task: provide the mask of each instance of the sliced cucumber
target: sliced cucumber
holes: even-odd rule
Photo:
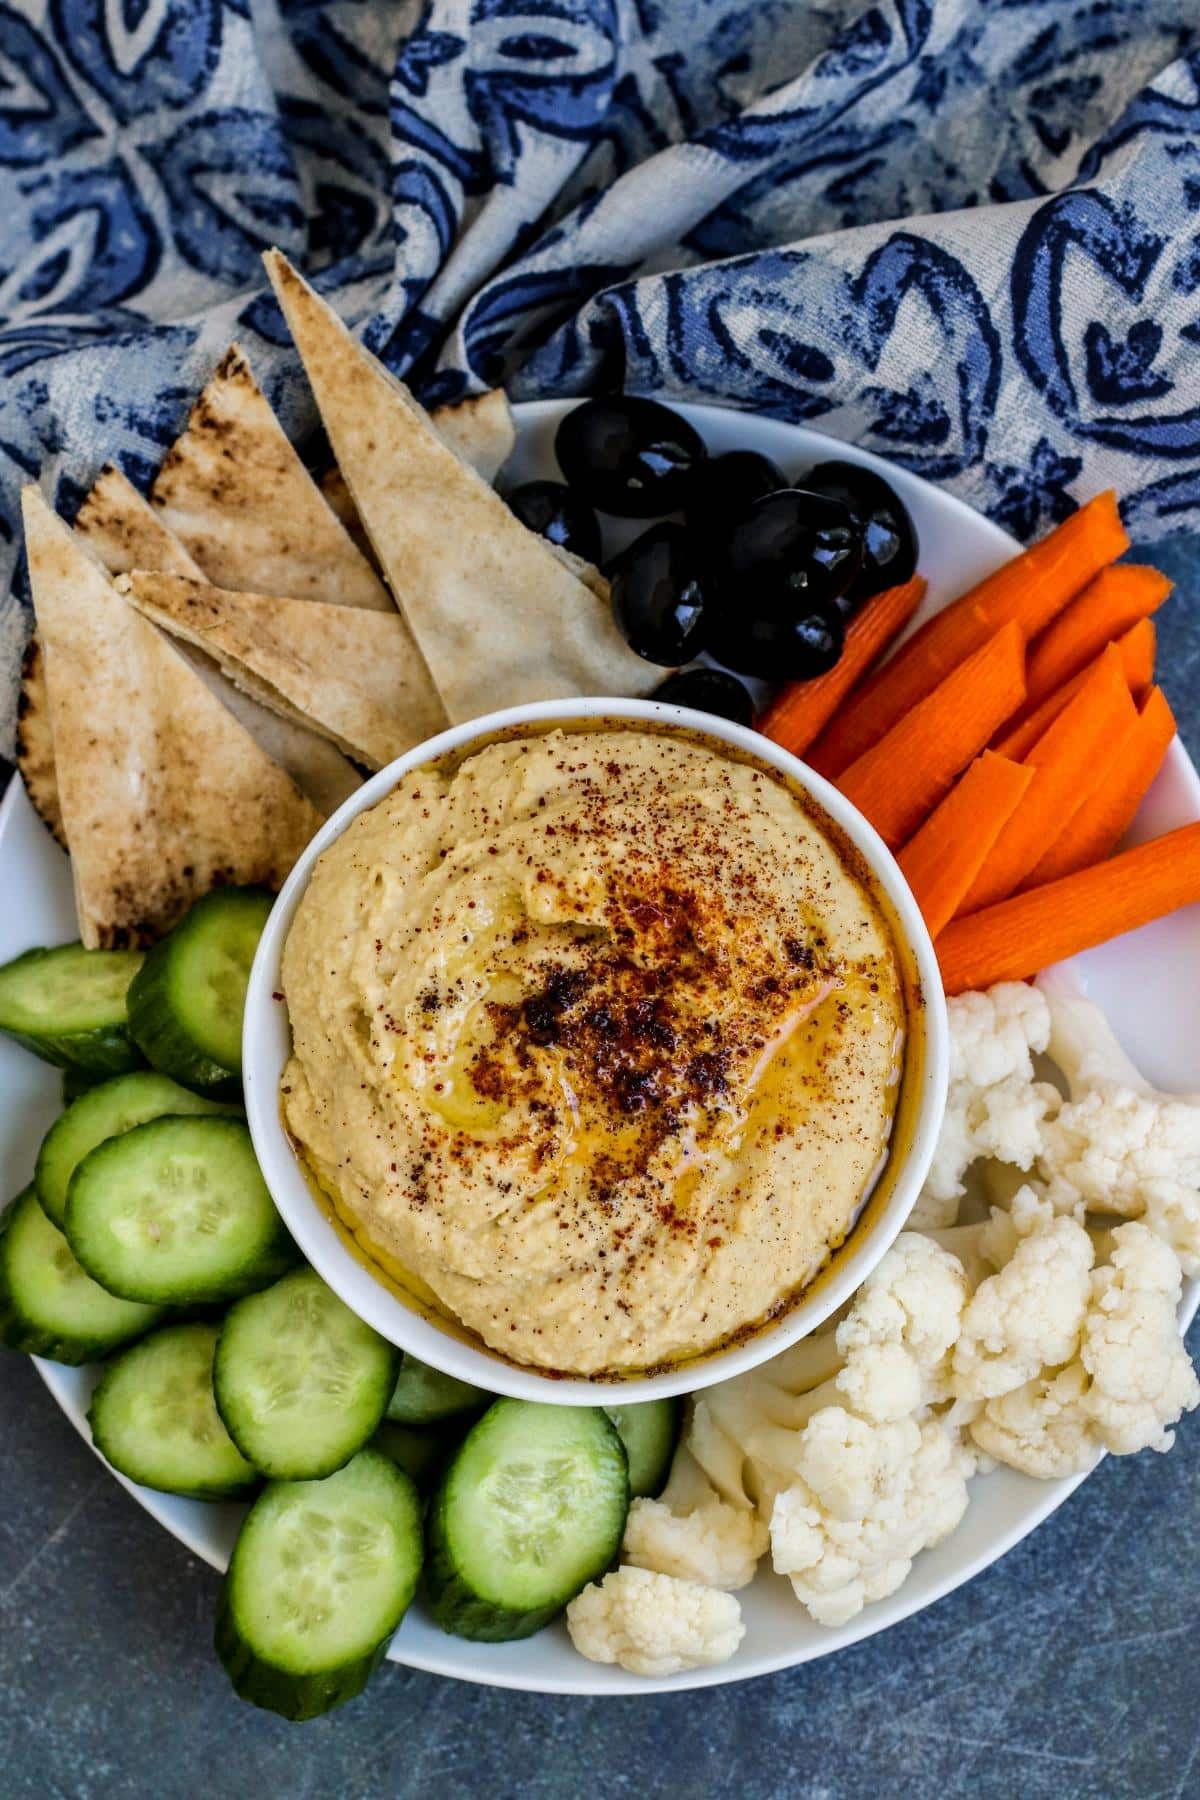
[[[78,1264],[65,1237],[44,1214],[31,1186],[0,1215],[0,1342],[9,1348],[75,1365],[103,1359],[116,1349],[143,1334],[161,1318],[163,1310],[114,1297],[101,1288]]]
[[[494,1396],[460,1379],[443,1373],[404,1352],[395,1386],[386,1408],[386,1418],[396,1423],[421,1426],[480,1409],[489,1404]]]
[[[242,1020],[247,982],[257,944],[274,898],[259,887],[217,889],[196,902],[176,927],[150,951],[129,992],[130,1031],[152,1066],[197,1091],[233,1096],[240,1093]]]
[[[499,1641],[528,1636],[552,1619],[581,1589],[608,1567],[619,1549],[629,1503],[627,1461],[621,1438],[602,1407],[557,1406],[502,1398],[472,1428],[450,1464],[431,1503],[427,1523],[427,1583],[433,1615],[445,1631],[476,1640]]]
[[[357,1317],[310,1268],[301,1268],[232,1307],[223,1324],[213,1372],[217,1407],[238,1448],[266,1475],[274,1479],[307,1479],[328,1475],[344,1465],[369,1440],[381,1420],[395,1380],[400,1352]]]
[[[628,1461],[631,1497],[652,1497],[658,1495],[666,1483],[681,1430],[683,1411],[682,1398],[671,1398],[628,1405],[607,1406],[603,1408],[615,1426],[624,1444]]]
[[[108,1077],[75,1067],[65,1067],[62,1073],[62,1101],[64,1108],[70,1105],[84,1093],[89,1091]]]
[[[102,1075],[119,1073],[142,1066],[144,1058],[128,1033],[126,994],[143,961],[141,952],[89,950],[77,943],[50,949],[32,949],[0,968],[0,1028],[43,1060],[61,1067],[76,1067]]]
[[[113,1467],[138,1484],[188,1497],[205,1499],[235,1497],[253,1490],[259,1476],[234,1445],[217,1413],[212,1388],[212,1366],[218,1331],[215,1324],[193,1323],[164,1326],[110,1363],[92,1397],[88,1418],[95,1446]]]
[[[236,1690],[245,1700],[294,1720],[312,1719],[361,1693],[412,1600],[421,1567],[420,1507],[413,1483],[378,1452],[362,1450],[342,1470],[321,1480],[271,1483],[255,1502],[240,1531],[222,1592],[215,1632],[215,1646]]]
[[[71,1246],[84,1268],[113,1293],[155,1304],[187,1305],[232,1299],[272,1283],[297,1257],[258,1168],[247,1127],[238,1119],[217,1116],[173,1117],[158,1118],[98,1144],[78,1165],[69,1183],[65,1228]]]
[[[425,1494],[434,1486],[443,1468],[464,1434],[465,1426],[462,1421],[450,1421],[425,1427],[411,1427],[385,1420],[379,1426],[370,1441],[370,1447],[380,1452],[414,1480],[420,1493]]]
[[[102,1081],[77,1098],[51,1127],[39,1151],[34,1178],[40,1203],[50,1219],[61,1227],[65,1218],[69,1180],[82,1159],[98,1144],[160,1116],[234,1113],[236,1107],[195,1094],[166,1077],[148,1069]]]

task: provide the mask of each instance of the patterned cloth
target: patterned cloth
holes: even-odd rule
[[[40,472],[67,511],[108,457],[144,486],[223,347],[236,334],[294,434],[312,427],[310,406],[257,257],[276,242],[358,323],[371,345],[430,398],[504,380],[517,398],[625,386],[801,419],[897,459],[1029,537],[1101,485],[1119,488],[1133,533],[1144,541],[1200,522],[1200,13],[1197,0],[437,0],[423,11],[411,0],[22,0],[0,3],[0,593],[15,588],[0,614],[0,745],[11,719],[4,687],[26,630],[16,524],[19,485]]]

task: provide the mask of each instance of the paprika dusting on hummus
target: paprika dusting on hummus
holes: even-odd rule
[[[864,876],[820,812],[777,776],[684,735],[615,726],[493,741],[452,768],[422,768],[355,820],[319,860],[286,940],[282,974],[294,1041],[282,1088],[285,1120],[317,1180],[366,1253],[411,1270],[460,1321],[512,1360],[571,1374],[629,1374],[700,1353],[766,1321],[792,1302],[847,1234],[884,1156],[897,1097],[904,1022],[901,978],[892,937]]]

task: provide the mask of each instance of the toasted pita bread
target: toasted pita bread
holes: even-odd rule
[[[79,509],[73,527],[112,575],[138,568],[152,568],[168,573],[203,579],[203,573],[178,537],[126,477],[111,464],[106,464]]]
[[[148,503],[119,470],[107,463],[80,507],[74,527],[113,574],[138,566],[159,568],[177,574],[197,576],[201,573],[179,541],[157,517]],[[45,684],[45,666],[36,631],[26,647],[18,706],[17,761],[32,805],[60,844],[67,847],[58,792],[49,704]]]
[[[503,389],[497,388],[433,409],[428,415],[430,423],[444,444],[491,486],[515,447],[516,428],[508,398]]]
[[[262,392],[239,345],[230,348],[190,412],[186,428],[169,451],[151,487],[151,505],[193,556],[203,577],[219,585],[389,612],[395,608],[383,582],[332,512],[289,441]],[[150,558],[141,567],[160,566]]]
[[[53,738],[45,674],[45,662],[37,632],[28,641],[23,658],[16,727],[16,762],[33,807],[64,850],[67,844],[55,771]]]
[[[380,767],[440,730],[445,722],[440,706],[431,712],[424,683],[412,683],[407,633],[397,613],[385,615],[287,598],[234,592],[179,578],[136,572],[120,579],[119,588],[147,618],[209,654],[233,682],[285,717],[301,720],[371,768]]]
[[[193,649],[180,649],[194,670],[268,755],[278,762],[322,815],[330,813],[362,783],[360,774],[325,737],[291,720],[284,719],[240,691],[222,675],[215,664]],[[114,576],[139,566],[202,580],[201,572],[182,544],[133,485],[111,465],[105,466],[80,508],[74,528]],[[35,807],[58,841],[67,847],[57,790],[44,664],[35,634],[26,657],[20,703],[19,760],[26,788]]]
[[[310,381],[335,455],[383,569],[418,642],[452,720],[465,720],[496,707],[559,696],[647,694],[660,682],[663,673],[632,653],[622,638],[609,609],[512,514],[502,499],[446,448],[407,389],[364,349],[278,251],[264,259]]]
[[[34,604],[44,655],[62,815],[71,852],[81,939],[91,948],[145,943],[169,929],[197,897],[224,881],[279,885],[320,822],[319,813],[201,682],[171,644],[124,600],[84,543],[55,516],[36,487],[23,492],[26,542]]]

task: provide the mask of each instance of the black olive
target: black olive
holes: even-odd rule
[[[705,641],[715,657],[739,673],[777,680],[809,678],[831,668],[840,655],[843,633],[837,603],[861,568],[862,540],[856,521],[841,501],[802,490],[788,489],[760,498],[730,530],[717,559],[717,604],[711,608]]]
[[[509,508],[521,522],[533,531],[591,563],[598,563],[601,555],[601,540],[598,522],[591,507],[563,483],[550,480],[539,480],[524,484],[514,489],[505,496]]]
[[[615,395],[585,401],[564,417],[555,436],[555,452],[566,481],[591,504],[614,515],[647,519],[680,509],[685,503],[692,474],[707,454],[702,439],[692,426],[662,404],[643,398]]]
[[[653,693],[652,698],[717,716],[745,726],[752,725],[754,713],[752,697],[742,682],[724,671],[703,667],[697,667],[670,675]]]
[[[611,562],[609,569],[615,618],[634,652],[652,662],[673,666],[689,660],[702,648],[707,596],[702,587],[696,546],[682,526],[668,522],[652,526]]]
[[[702,462],[694,472],[688,494],[686,514],[689,528],[711,539],[721,536],[758,499],[789,486],[779,467],[765,456],[751,451],[732,451]]]
[[[851,608],[880,590],[906,582],[916,571],[919,545],[916,529],[907,508],[888,482],[874,471],[848,461],[836,460],[817,465],[804,479],[806,487],[836,499],[848,506],[860,524],[864,540],[864,566],[841,598],[843,609]]]

